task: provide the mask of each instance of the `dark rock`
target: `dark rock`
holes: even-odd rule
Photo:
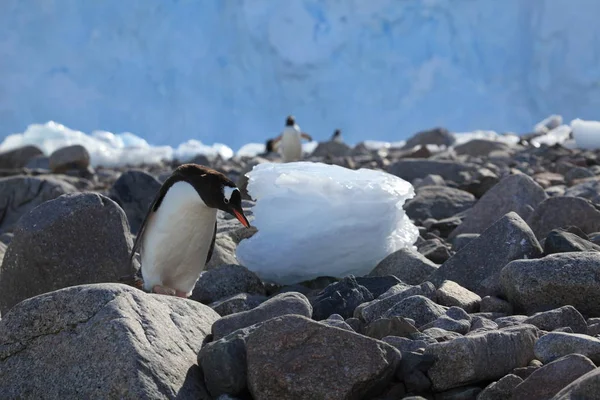
[[[569,188],[568,187],[564,193],[564,196],[573,197],[578,197],[586,199],[596,204],[600,203],[600,180],[596,178],[597,179],[582,182],[574,185]]]
[[[407,202],[404,206],[406,213],[412,220],[423,221],[429,218],[442,219],[453,216],[472,207],[476,203],[476,198],[470,193],[461,190],[443,186],[427,186],[417,189],[415,197]]]
[[[385,336],[381,340],[393,346],[397,349],[403,354],[406,352],[416,352],[422,349],[424,350],[429,344],[422,340],[413,340],[405,337],[391,336]]]
[[[430,229],[433,231],[439,231],[439,235],[444,238],[447,238],[451,233],[457,227],[461,224],[463,219],[462,215],[458,215],[451,217],[447,218],[436,221],[431,224]]]
[[[441,127],[438,127],[431,129],[417,132],[407,140],[403,148],[406,149],[410,149],[416,146],[432,144],[435,145],[447,146],[448,147],[454,144],[456,140],[454,136],[446,129]]]
[[[39,170],[44,172],[48,172],[50,170],[49,157],[41,155],[37,155],[39,156],[32,157],[27,163],[24,167],[27,169],[32,170]]]
[[[2,234],[0,234],[0,242],[8,246],[12,240],[14,236],[15,235],[11,232],[6,232]]]
[[[19,169],[25,167],[29,161],[36,157],[43,156],[43,152],[37,147],[32,145],[28,145],[10,150],[0,153],[0,169]]]
[[[251,310],[267,300],[267,296],[257,295],[251,295],[247,293],[241,293],[221,299],[208,305],[221,316],[224,316],[241,312]]]
[[[418,332],[418,329],[404,318],[400,317],[394,317],[390,318],[381,318],[374,321],[367,325],[364,330],[364,335],[377,339],[381,339],[388,336],[401,337],[408,337],[412,333]]]
[[[424,160],[418,159],[403,159],[391,165],[388,169],[390,173],[410,182],[418,178],[423,178],[429,175],[440,175],[444,180],[460,183],[468,181],[468,177],[476,171],[476,166],[473,164],[464,164],[459,162],[447,161]]]
[[[516,386],[523,382],[523,379],[513,374],[508,374],[497,381],[490,384],[478,395],[477,400],[506,400],[510,399],[513,391]]]
[[[424,374],[435,363],[435,358],[430,355],[428,355],[412,352],[404,352],[403,356],[396,374],[396,376],[400,381],[409,382],[407,390],[415,392],[423,392],[429,390],[431,386],[431,382],[428,377]]]
[[[355,332],[359,333],[363,333],[364,329],[364,322],[360,320],[357,318],[352,317],[345,320],[345,321]]]
[[[478,294],[493,294],[496,288],[490,288],[490,283],[497,283],[500,270],[512,260],[524,258],[534,258],[540,256],[542,252],[540,245],[526,223],[515,212],[510,212],[496,222],[481,234],[478,238],[473,240],[442,265],[428,279],[438,287],[445,280],[451,280],[468,289]]]
[[[41,204],[64,194],[76,192],[76,188],[70,184],[55,178],[49,177],[36,177],[16,176],[7,178],[0,178],[0,193],[2,193],[0,200],[0,232],[12,231],[16,223],[22,216]]]
[[[479,394],[482,390],[482,388],[475,386],[468,387],[462,387],[439,393],[436,393],[435,400],[475,400]]]
[[[576,180],[587,178],[594,177],[594,173],[593,172],[586,168],[580,167],[576,167],[571,169],[564,175],[565,180],[570,187]]]
[[[537,206],[541,202],[547,198],[547,196],[543,189],[529,177],[525,175],[511,175],[504,178],[483,196],[477,202],[470,210],[462,224],[451,233],[451,238],[464,233],[481,233],[487,229],[499,219],[508,213],[513,212],[519,215],[522,219],[526,220]]]
[[[370,275],[366,277],[355,277],[356,282],[360,285],[364,287],[370,292],[371,292],[374,298],[378,297],[389,290],[392,287],[402,282],[395,276],[390,275],[372,276]]]
[[[436,327],[429,327],[431,328],[423,329],[423,333],[439,342],[449,341],[463,336],[462,334],[455,332]]]
[[[562,389],[577,379],[596,368],[593,362],[586,357],[578,354],[573,354],[558,359],[536,370],[523,382],[516,387],[512,393],[513,399],[543,400],[550,399]]]
[[[478,238],[480,234],[467,233],[469,234],[462,234],[455,237],[454,238],[452,242],[452,248],[456,253],[460,250],[473,240]]]
[[[320,142],[312,153],[310,157],[328,157],[326,156],[335,157],[342,157],[349,156],[353,149],[346,144],[342,142],[332,141],[326,142]]]
[[[509,146],[505,143],[502,142],[484,139],[473,139],[465,143],[455,146],[454,149],[455,153],[459,155],[469,155],[475,157],[484,157],[489,155],[493,151],[505,151],[509,150]]]
[[[413,319],[418,328],[435,320],[445,313],[446,308],[435,303],[427,297],[419,295],[415,295],[404,299],[387,310],[383,315],[384,318],[401,317],[405,317]]]
[[[596,399],[600,390],[600,368],[596,368],[571,383],[564,388],[553,397],[552,400],[577,400]]]
[[[468,312],[475,312],[479,311],[479,305],[481,301],[481,297],[474,293],[464,288],[455,282],[446,279],[436,291],[437,302],[441,305],[450,307],[455,306],[459,307]]]
[[[419,253],[411,249],[405,248],[397,251],[389,255],[380,262],[368,276],[382,276],[393,275],[402,281],[411,285],[417,285],[427,280],[427,277],[437,269],[437,265]]]
[[[553,331],[560,328],[569,327],[576,333],[587,333],[587,323],[581,314],[572,306],[564,306],[556,309],[535,314],[523,321],[523,323],[530,324],[535,326],[542,330],[549,331]]]
[[[246,342],[250,334],[260,326],[257,324],[249,327],[237,330],[216,341],[211,342],[203,346],[197,356],[198,365],[203,369],[205,385],[213,398],[223,394],[234,395],[244,394],[247,390],[246,346]]]
[[[425,242],[418,246],[418,251],[428,259],[437,264],[441,264],[448,260],[451,256],[449,249],[438,239],[433,239],[427,240]]]
[[[202,378],[196,362],[196,356],[212,324],[219,317],[214,311],[202,304],[169,296],[151,295],[126,285],[116,284],[94,284],[71,287],[25,300],[13,308],[0,322],[0,392],[3,398],[102,398],[139,399],[162,398],[207,398],[208,394],[200,383]]]
[[[508,374],[515,368],[525,366],[534,358],[533,349],[538,333],[535,327],[528,325],[520,327],[488,332],[477,335],[468,336],[429,346],[424,353],[436,357],[436,363],[428,370],[428,375],[432,382],[435,391],[441,391],[481,381],[498,379]]]
[[[161,183],[153,176],[141,170],[129,170],[122,174],[114,183],[110,190],[109,196],[122,207],[126,214],[133,234],[137,234],[156,194],[161,187]]]
[[[86,148],[80,145],[73,145],[61,148],[55,151],[50,155],[49,162],[50,169],[54,173],[64,173],[69,170],[87,170],[90,164],[90,155]]]
[[[264,285],[260,279],[255,273],[240,265],[220,265],[222,266],[202,272],[194,288],[191,299],[207,304],[241,293],[245,293],[264,296],[266,293]]]
[[[537,260],[519,260],[511,262],[502,270],[500,279],[503,290],[509,302],[514,306],[516,311],[528,314],[548,310],[570,304],[587,317],[600,316],[600,292],[598,288],[598,276],[600,276],[600,254],[595,252],[579,252],[554,254]]]
[[[600,246],[597,245],[575,234],[556,229],[550,232],[544,241],[544,254],[551,254],[567,252],[600,251]]]
[[[578,354],[586,356],[592,360],[596,364],[600,362],[600,339],[595,338],[584,334],[573,334],[561,332],[550,332],[539,338],[536,343],[534,349],[536,358],[545,364],[571,354]]]
[[[499,183],[500,179],[495,173],[486,168],[478,169],[472,180],[464,184],[460,185],[459,188],[472,194],[478,199],[482,197],[492,188]]]
[[[412,186],[416,189],[427,186],[446,186],[446,183],[442,177],[438,175],[428,175],[422,179],[418,184]]]
[[[571,226],[576,226],[586,233],[592,233],[600,230],[600,211],[593,206],[589,201],[581,198],[561,196],[556,196],[543,201],[529,218],[528,223],[538,238],[545,238],[553,229],[560,228],[565,228]]]
[[[530,365],[526,367],[515,368],[512,373],[517,376],[523,380],[528,378],[531,374],[540,368],[542,366],[536,365]]]
[[[323,290],[312,303],[313,309],[313,319],[318,320],[326,319],[333,314],[339,314],[345,318],[349,318],[353,316],[354,311],[359,304],[374,300],[373,296],[365,287],[358,284],[352,275],[330,285]]]
[[[321,321],[320,322],[326,325],[346,330],[351,332],[355,332],[353,328],[347,323],[345,321],[339,314],[332,314],[329,318]]]
[[[487,296],[482,298],[480,305],[480,312],[492,312],[508,314],[513,314],[513,307],[510,303],[505,300],[495,297],[491,296]]]
[[[307,298],[303,295],[299,293],[284,293],[273,297],[251,310],[229,315],[221,318],[212,325],[212,333],[215,341],[238,329],[244,328],[273,318],[288,314],[294,314],[309,317],[312,315],[312,308]]]
[[[15,230],[13,239],[8,247],[0,272],[0,310],[3,314],[11,307],[26,298],[65,287],[89,283],[116,282],[122,277],[133,273],[129,260],[129,255],[132,245],[127,219],[122,209],[111,200],[101,195],[89,192],[68,194],[43,203],[21,218]]]
[[[341,398],[353,399],[368,398],[383,391],[390,381],[401,358],[400,353],[390,345],[350,332],[330,327],[303,317],[288,315],[272,319],[264,323],[250,335],[247,341],[247,359],[248,383],[252,397],[257,398],[298,399]]]

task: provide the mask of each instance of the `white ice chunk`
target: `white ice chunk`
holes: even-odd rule
[[[453,146],[456,146],[468,142],[475,139],[484,139],[488,140],[501,142],[509,145],[513,145],[518,143],[520,139],[518,136],[512,133],[502,134],[498,134],[497,132],[489,130],[475,130],[477,131],[468,132],[452,133],[455,137],[456,141]]]
[[[259,231],[253,236],[241,242],[237,249],[238,260],[264,280],[284,284],[290,284],[323,276],[343,277],[352,274],[359,276],[369,273],[379,261],[394,251],[413,245],[418,236],[418,229],[410,221],[402,208],[406,200],[415,196],[412,184],[385,172],[365,169],[351,170],[339,166],[308,162],[266,163],[257,165],[249,174],[248,191],[257,202],[253,209],[255,219],[253,223]]]
[[[215,157],[219,156],[224,159],[230,159],[234,154],[232,149],[225,145],[217,143],[211,146],[208,146],[197,140],[191,139],[179,145],[175,151],[173,156],[178,160],[184,162],[190,161],[193,158],[198,155],[204,155],[208,157]]]
[[[266,151],[266,147],[265,144],[257,143],[248,143],[240,148],[236,154],[239,157],[254,157]]]
[[[577,147],[583,149],[596,149],[600,148],[600,121],[589,121],[578,119],[573,119],[570,124]]]
[[[306,154],[310,154],[315,150],[319,143],[318,141],[312,141],[310,142],[306,142],[302,144],[302,148],[304,153]]]
[[[563,124],[563,119],[561,115],[553,114],[544,119],[536,124],[533,129],[535,133],[545,133],[557,128]]]
[[[570,125],[561,125],[549,131],[545,134],[532,139],[531,142],[535,147],[539,146],[543,144],[550,146],[558,144],[562,144],[569,140],[571,129]]]

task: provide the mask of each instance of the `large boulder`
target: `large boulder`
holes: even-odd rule
[[[43,155],[43,153],[38,147],[31,145],[27,145],[22,147],[17,148],[0,153],[0,169],[17,169],[25,167],[31,159],[38,157]]]
[[[510,148],[506,143],[498,141],[486,139],[473,139],[469,141],[453,147],[456,154],[461,155],[468,155],[476,157],[487,157],[491,152],[496,151],[508,151]]]
[[[114,183],[109,192],[109,196],[122,207],[127,216],[132,234],[137,234],[146,215],[157,193],[162,184],[153,176],[141,170],[129,170],[121,175]]]
[[[344,157],[350,155],[353,149],[346,144],[342,142],[332,141],[326,142],[320,142],[312,153],[310,157],[328,157],[326,156],[335,157]]]
[[[478,168],[473,164],[467,164],[451,161],[426,160],[418,159],[403,159],[389,166],[388,171],[392,174],[410,182],[418,178],[422,179],[429,175],[438,175],[446,180],[455,182],[460,184],[468,181],[470,176],[474,174]]]
[[[455,143],[456,139],[447,129],[441,127],[438,127],[431,129],[417,132],[411,137],[407,140],[405,145],[404,145],[403,149],[410,149],[417,146],[422,145],[435,145],[450,146]]]
[[[90,155],[86,148],[80,145],[73,145],[61,148],[55,151],[50,155],[49,164],[50,168],[53,173],[63,173],[70,170],[86,170],[90,164]]]
[[[600,368],[595,368],[595,369],[587,373],[574,381],[565,387],[551,399],[553,400],[572,400],[595,399],[600,391]]]
[[[209,398],[201,383],[201,371],[196,363],[197,354],[212,324],[219,316],[208,307],[196,302],[168,296],[149,294],[125,285],[115,284],[95,284],[67,288],[25,300],[11,310],[0,322],[0,392],[3,398],[47,398],[192,399]]]
[[[356,399],[371,398],[384,388],[391,379],[401,358],[400,353],[393,347],[386,343],[344,330],[328,326],[300,316],[287,315],[269,320],[251,333],[246,343],[247,349],[248,384],[253,397],[259,399],[303,400],[316,399]]]
[[[414,220],[423,221],[429,218],[433,218],[439,220],[453,216],[468,209],[474,205],[476,201],[475,196],[462,190],[443,186],[425,186],[417,189],[416,196],[405,204],[404,208],[409,218]]]
[[[391,275],[410,285],[416,285],[426,281],[429,276],[439,267],[421,254],[409,248],[403,248],[389,255],[381,261],[378,264],[368,275],[372,277],[381,277]]]
[[[61,196],[40,205],[21,218],[15,230],[13,238],[6,252],[0,271],[0,310],[3,314],[12,306],[29,297],[66,287],[80,284],[118,281],[120,277],[133,273],[129,263],[129,255],[132,245],[127,219],[122,209],[113,201],[99,194],[93,193],[75,193]]]
[[[541,246],[525,222],[514,212],[510,212],[497,221],[479,236],[472,240],[442,265],[430,276],[429,280],[437,286],[441,285],[446,280],[450,280],[480,295],[497,294],[497,283],[500,272],[510,261],[526,258],[533,258],[541,256],[542,252]]]
[[[594,252],[577,252],[573,253],[560,253],[547,256],[541,259],[523,260],[514,260],[501,270],[500,281],[505,296],[515,308],[515,311],[529,314],[569,305],[573,306],[580,312],[589,317],[600,317],[600,292],[597,279],[600,275],[600,253]]]
[[[556,228],[566,228],[572,226],[578,227],[585,233],[591,233],[600,231],[600,211],[589,201],[581,198],[562,196],[549,198],[541,203],[535,211],[529,216],[528,223],[538,238],[543,238]]]
[[[522,219],[527,220],[535,208],[548,197],[543,188],[534,181],[529,176],[522,174],[506,176],[497,184],[485,193],[469,211],[462,224],[457,227],[450,235],[451,238],[463,233],[481,233],[496,221],[504,215],[510,212],[514,212],[519,215]]]
[[[77,192],[77,190],[73,185],[53,177],[42,177],[15,176],[6,178],[0,178],[0,207],[0,232],[12,231],[18,220],[25,214],[42,203],[67,193]]]

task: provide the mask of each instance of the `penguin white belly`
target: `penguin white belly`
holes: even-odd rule
[[[281,147],[282,157],[284,162],[289,162],[300,161],[302,158],[302,148],[301,137],[299,133],[295,132],[284,132],[282,136],[281,143]]]
[[[150,216],[143,237],[141,261],[145,289],[151,291],[156,284],[183,292],[190,295],[200,274],[204,270],[207,255],[211,245],[215,227],[217,210],[206,206],[199,195],[192,186],[185,182],[177,182],[168,190],[156,212]]]

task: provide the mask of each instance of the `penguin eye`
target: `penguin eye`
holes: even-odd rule
[[[228,198],[224,198],[224,202],[225,204],[229,204],[229,199]]]

